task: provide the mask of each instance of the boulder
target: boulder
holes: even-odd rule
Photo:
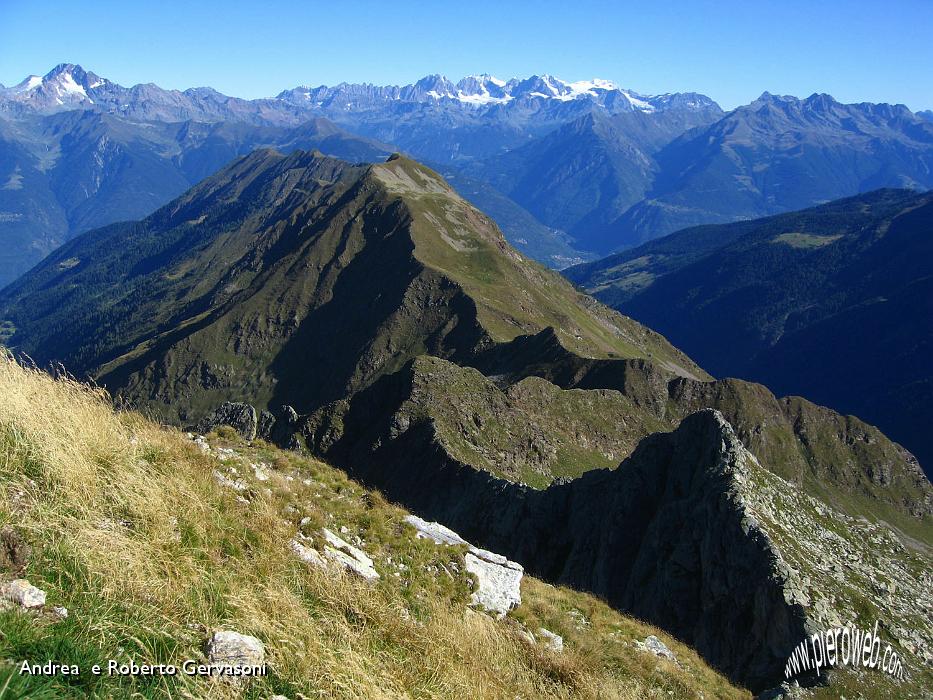
[[[635,641],[636,648],[653,654],[658,657],[667,659],[675,663],[678,663],[676,656],[661,640],[654,635],[648,635],[644,641]]]
[[[299,416],[296,410],[290,405],[283,405],[274,411],[273,418],[274,419],[270,427],[270,441],[282,447],[288,447],[294,444],[294,437],[299,425]]]
[[[24,609],[29,609],[42,607],[46,601],[46,593],[40,589],[30,584],[28,580],[22,579],[18,579],[0,584],[0,598],[11,602]]]
[[[432,539],[436,544],[459,545],[466,545],[468,550],[464,558],[466,570],[476,576],[478,587],[472,594],[470,604],[484,609],[500,618],[521,603],[520,584],[524,571],[521,565],[503,556],[471,545],[452,530],[436,522],[429,522],[410,514],[405,520],[417,530],[417,537]]]
[[[258,414],[257,433],[257,437],[269,441],[271,440],[276,420],[275,416],[267,410],[263,410]]]
[[[232,631],[216,631],[207,642],[206,649],[206,654],[209,664],[216,667],[236,667],[261,666],[264,662],[264,645],[259,639]]]
[[[480,607],[500,618],[521,604],[520,584],[524,571],[523,567],[501,555],[477,548],[472,546],[464,557],[466,570],[476,576],[478,585],[471,597],[471,605]]]
[[[199,432],[205,433],[221,425],[228,425],[236,430],[245,440],[254,440],[257,435],[258,420],[255,408],[249,404],[237,402],[224,402],[198,424],[197,428]]]

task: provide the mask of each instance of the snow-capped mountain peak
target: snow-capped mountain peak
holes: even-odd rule
[[[485,110],[514,110],[525,119],[544,110],[549,113],[567,115],[595,107],[614,113],[623,112],[659,112],[675,109],[691,111],[720,110],[715,103],[704,95],[686,94],[647,96],[620,87],[613,81],[598,78],[568,81],[547,73],[505,80],[488,73],[476,73],[454,82],[441,74],[432,74],[405,86],[382,86],[371,84],[343,83],[332,86],[300,86],[263,101],[267,115],[275,113],[274,121],[293,121],[307,110],[330,115],[395,109],[394,105],[420,104],[445,110],[459,109],[478,116]],[[246,106],[247,101],[227,97],[208,88],[191,89],[181,92],[164,90],[151,84],[123,87],[84,70],[79,64],[62,63],[43,76],[31,75],[13,88],[0,87],[0,97],[14,109],[48,113],[72,109],[89,109],[144,116],[169,115],[177,119],[185,119],[200,113],[207,119],[216,119],[226,103]],[[277,102],[282,106],[280,115],[272,105]]]
[[[31,75],[17,85],[7,90],[7,95],[18,101],[42,108],[50,108],[95,102],[88,91],[104,87],[109,82],[96,75],[86,71],[79,65],[64,63],[55,67],[44,76]]]

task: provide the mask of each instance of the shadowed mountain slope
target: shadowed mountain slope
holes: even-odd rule
[[[423,352],[464,359],[520,336],[555,327],[561,347],[582,357],[653,358],[673,373],[701,377],[706,374],[659,336],[577,293],[565,280],[512,250],[491,221],[461,198],[435,173],[402,157],[376,166],[355,166],[314,154],[261,151],[241,160],[142,222],[93,231],[66,245],[1,296],[10,343],[41,361],[58,360],[77,373],[90,373],[128,399],[185,420],[235,393],[261,405],[289,402],[306,411],[354,391]]]
[[[927,427],[933,419],[933,227],[933,195],[905,190],[881,190],[806,210],[748,222],[688,229],[622,254],[565,271],[567,277],[608,304],[664,333],[714,373],[762,381],[778,393],[802,395],[874,423],[917,455],[925,469],[933,469],[933,449]]]

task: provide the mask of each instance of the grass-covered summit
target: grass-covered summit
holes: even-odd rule
[[[74,373],[91,375],[126,399],[177,420],[195,420],[232,394],[261,406],[287,403],[307,411],[359,389],[425,352],[462,361],[514,339],[552,327],[563,349],[584,358],[652,358],[672,374],[706,377],[704,372],[660,336],[581,295],[556,274],[527,259],[510,247],[492,221],[456,194],[438,174],[401,156],[373,166],[356,166],[315,153],[280,154],[266,150],[239,160],[144,220],[92,231],[69,243],[0,295],[0,314],[7,343],[41,362],[60,361]]]

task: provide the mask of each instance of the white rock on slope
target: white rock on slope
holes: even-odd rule
[[[520,584],[524,571],[521,565],[493,552],[472,546],[455,532],[437,522],[429,522],[410,514],[405,520],[417,530],[417,537],[431,539],[437,544],[458,545],[467,545],[469,549],[464,558],[467,571],[475,575],[478,582],[477,590],[472,593],[471,605],[483,608],[501,618],[521,603]]]
[[[559,653],[562,652],[564,647],[563,642],[563,637],[542,627],[537,630],[537,635],[542,638],[547,646],[552,650]]]
[[[665,658],[675,663],[678,663],[676,656],[661,640],[654,635],[649,635],[643,642],[635,640],[635,647],[643,651],[649,652],[661,658]]]
[[[25,609],[37,608],[43,606],[46,601],[46,593],[40,589],[30,584],[28,580],[22,579],[17,579],[12,581],[6,582],[0,585],[0,598],[10,601]]]
[[[321,554],[311,547],[306,546],[301,542],[296,539],[292,539],[289,544],[291,549],[297,556],[300,560],[310,565],[320,568],[326,568],[327,562]]]
[[[259,666],[263,665],[265,652],[263,643],[258,638],[231,631],[216,631],[207,643],[206,654],[211,666],[219,668],[238,668]]]
[[[375,570],[373,560],[363,551],[345,541],[328,529],[324,528],[322,532],[327,543],[324,549],[325,556],[342,565],[365,580],[372,581],[379,579],[381,575]]]

